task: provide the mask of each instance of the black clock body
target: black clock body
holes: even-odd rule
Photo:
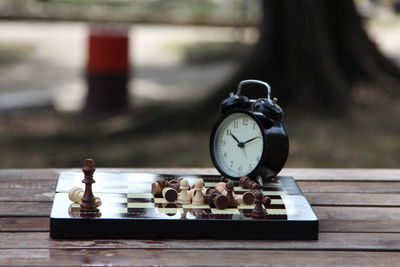
[[[281,170],[284,166],[288,157],[289,147],[289,140],[287,132],[282,122],[283,110],[276,104],[276,100],[265,99],[251,100],[245,97],[231,94],[231,96],[223,101],[220,107],[222,115],[215,124],[211,132],[210,141],[209,145],[211,158],[216,169],[224,176],[230,179],[236,180],[245,175],[254,179],[258,178],[267,179],[275,177]],[[257,124],[261,131],[261,135],[263,140],[263,146],[261,156],[255,168],[250,172],[234,176],[227,173],[221,166],[221,161],[217,159],[216,147],[218,127],[230,116],[238,113],[246,114],[252,118]]]

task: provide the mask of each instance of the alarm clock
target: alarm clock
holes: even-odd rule
[[[210,152],[213,163],[217,170],[225,177],[233,180],[237,180],[244,176],[248,176],[262,184],[262,181],[268,179],[275,177],[283,167],[288,157],[289,145],[287,131],[282,123],[283,111],[277,103],[277,98],[271,99],[271,88],[269,84],[265,82],[257,80],[245,80],[239,83],[236,94],[232,93],[220,105],[221,116],[214,126],[211,132],[210,143]],[[258,89],[264,88],[267,94],[267,98],[250,99],[241,94],[242,88],[247,85],[256,85]]]

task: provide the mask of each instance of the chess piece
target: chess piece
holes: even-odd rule
[[[82,170],[84,173],[84,178],[81,182],[85,183],[85,190],[82,199],[81,198],[80,211],[82,213],[96,213],[100,211],[96,208],[95,201],[95,199],[92,190],[92,184],[96,182],[93,178],[93,174],[95,171],[95,162],[91,159],[87,159],[83,161],[84,167],[83,165]]]
[[[239,184],[242,188],[254,190],[257,189],[262,189],[260,185],[255,182],[256,181],[251,180],[251,178],[247,176],[240,177]]]
[[[221,192],[221,193],[225,195],[226,193],[226,183],[224,182],[220,182],[216,184],[215,189],[216,189]]]
[[[179,202],[182,204],[190,204],[190,199],[188,193],[189,185],[187,180],[186,179],[182,179],[179,186],[181,191],[179,194],[178,201]]]
[[[209,188],[209,189],[206,195],[205,196],[205,202],[211,206],[211,207],[215,207],[219,209],[223,209],[227,208],[229,203],[227,197],[221,194],[218,190]]]
[[[235,199],[233,195],[234,185],[232,182],[227,182],[225,186],[226,190],[226,196],[228,200],[228,207],[236,207],[237,205]]]
[[[194,190],[195,190],[194,195],[192,201],[192,205],[198,205],[196,206],[203,205],[205,202],[204,197],[202,193],[203,186],[203,182],[202,181],[198,181],[195,185]]]
[[[234,197],[235,199],[236,205],[239,206],[243,204],[243,200],[242,196],[236,196]]]
[[[151,191],[154,196],[161,194],[163,188],[161,187],[159,182],[154,182],[156,183],[152,183],[152,186]]]
[[[263,194],[261,191],[256,191],[255,194],[255,206],[253,210],[252,211],[252,217],[255,218],[264,218],[265,216],[265,212],[264,208],[262,204]]]
[[[251,205],[254,204],[255,200],[255,196],[253,192],[245,192],[242,196],[243,203],[247,205]]]
[[[188,193],[190,201],[192,202],[195,192],[195,189],[193,188],[189,190]]]
[[[263,196],[262,201],[263,204],[266,209],[268,208],[271,203],[271,198],[267,196]]]
[[[206,196],[212,188],[205,188],[205,186],[202,190],[203,196]]]
[[[176,190],[170,187],[165,187],[162,191],[162,195],[166,201],[167,200],[169,202],[173,202],[177,200],[178,198],[178,194]]]
[[[174,179],[176,180],[172,180],[167,182],[167,186],[175,189],[178,193],[181,192],[180,186],[180,182],[182,181],[178,180]]]
[[[160,179],[160,180],[154,183],[152,183],[152,187],[151,191],[154,196],[159,195],[163,192],[162,191],[164,188],[169,186],[168,181],[167,181],[164,179]]]
[[[193,188],[188,191],[189,196],[191,203],[195,194],[195,189],[193,184]],[[202,186],[202,190],[201,190],[203,197],[207,194],[208,190],[212,189],[210,188],[204,188],[204,186]]]
[[[84,190],[78,187],[73,187],[75,188],[71,188],[68,195],[70,200],[75,203],[79,203],[83,202],[81,200],[84,194]],[[102,206],[101,205],[102,203],[100,198],[99,197],[95,197],[95,203],[96,207]]]

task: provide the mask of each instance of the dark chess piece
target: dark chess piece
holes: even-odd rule
[[[250,205],[254,204],[255,198],[255,196],[253,192],[245,192],[242,196],[243,203],[247,205]]]
[[[181,192],[180,187],[180,180],[175,180],[177,179],[169,181],[168,180],[168,184],[167,186],[172,188],[176,190],[178,193]]]
[[[263,204],[266,209],[268,208],[271,203],[271,198],[267,196],[263,196],[262,201]],[[266,210],[266,214],[268,214],[267,212]]]
[[[233,195],[234,185],[232,182],[227,182],[225,186],[226,190],[226,196],[228,200],[228,207],[236,207],[237,205],[235,199]]]
[[[180,181],[178,180],[174,180],[168,181],[164,179],[160,179],[160,180],[154,183],[152,183],[151,191],[153,195],[158,196],[156,195],[161,195],[164,188],[168,187],[172,188],[177,192],[179,193],[180,191]]]
[[[93,174],[95,171],[95,162],[91,159],[87,159],[83,161],[84,167],[83,165],[82,170],[84,173],[84,178],[81,182],[85,184],[85,189],[80,206],[80,211],[82,214],[89,213],[98,213],[99,211],[96,206],[95,199],[95,198],[92,191],[92,184],[96,182],[93,178]]]
[[[169,202],[173,202],[177,200],[178,198],[178,194],[176,190],[170,187],[165,187],[162,191],[162,195],[166,201],[167,200]]]
[[[265,212],[264,208],[262,204],[263,197],[263,193],[261,191],[257,191],[253,194],[255,194],[255,206],[252,212],[252,217],[255,218],[264,218],[265,216]]]
[[[215,207],[219,209],[223,209],[227,208],[229,203],[227,197],[221,194],[217,189],[213,189],[209,188],[207,191],[207,193],[204,198],[205,198],[206,203],[210,205],[211,207]]]
[[[239,183],[240,186],[245,189],[249,189],[253,190],[258,189],[262,189],[262,188],[259,184],[254,181],[249,177],[248,176],[244,176],[240,178]]]

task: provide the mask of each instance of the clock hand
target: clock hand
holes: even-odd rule
[[[244,142],[243,141],[243,145],[252,141],[258,138],[261,138],[258,136],[253,138],[252,138]]]
[[[243,150],[242,150],[244,154],[246,161],[247,159],[247,154],[244,146],[243,145]]]
[[[231,132],[230,134],[233,138],[238,144],[238,146],[242,148],[244,145],[244,143],[240,142]]]

